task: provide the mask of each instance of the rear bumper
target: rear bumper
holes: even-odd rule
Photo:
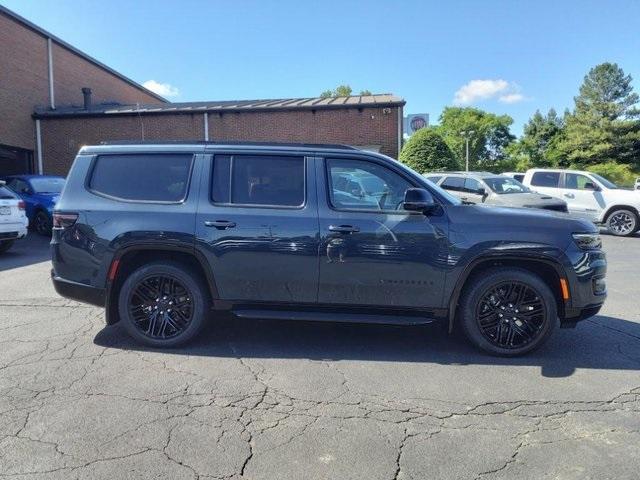
[[[24,238],[27,234],[27,225],[20,223],[14,223],[10,224],[6,224],[0,225],[0,241],[5,240],[12,240]]]
[[[51,270],[51,276],[54,287],[57,293],[62,296],[73,300],[101,307],[105,307],[105,302],[106,294],[105,289],[100,289],[64,279],[55,275],[53,270]]]

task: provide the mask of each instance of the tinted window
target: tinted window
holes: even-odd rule
[[[442,188],[453,191],[460,191],[460,192],[464,191],[464,183],[465,179],[462,177],[447,177],[440,185]]]
[[[513,178],[519,182],[522,182],[524,179],[525,175],[523,174],[515,174],[514,173]]]
[[[471,178],[466,178],[468,179],[465,179],[464,187],[465,191],[469,192],[470,193],[477,193],[477,192],[480,188],[484,188],[479,181],[476,180]]]
[[[531,185],[536,186],[557,188],[559,183],[560,173],[558,172],[535,172],[532,177]]]
[[[398,210],[403,201],[406,190],[414,186],[405,179],[388,168],[376,163],[362,160],[340,159],[327,159],[330,202],[335,208],[365,210]],[[345,184],[349,185],[354,184],[359,186],[351,190],[345,190],[341,187]]]
[[[25,181],[18,179],[14,179],[16,178],[10,180],[7,184],[7,186],[15,192],[20,193],[27,193],[30,189],[28,185]]]
[[[186,192],[193,156],[189,154],[139,154],[137,155],[104,155],[97,158],[94,165],[89,187],[95,192],[127,200],[144,201],[179,202],[185,198]]]
[[[38,178],[32,178],[30,181],[34,191],[37,193],[61,193],[64,186],[65,182],[64,178],[54,177],[42,177]]]
[[[225,155],[216,155],[214,162],[214,168],[211,195],[213,202],[227,204],[278,206],[302,206],[305,198],[305,174],[303,157],[238,155],[231,156]]]
[[[594,190],[595,183],[588,177],[584,175],[572,173],[565,173],[565,188],[569,189],[588,190]],[[590,184],[590,188],[585,188],[586,184]]]
[[[15,199],[16,197],[14,193],[8,188],[3,186],[0,186],[0,199]]]

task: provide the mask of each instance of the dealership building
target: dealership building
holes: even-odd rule
[[[403,134],[403,112],[404,100],[391,94],[325,98],[300,98],[172,103],[0,5],[0,176],[18,173],[66,174],[80,146],[108,141],[164,141],[195,140],[219,142],[238,141],[324,143],[340,143],[380,152],[397,158]]]

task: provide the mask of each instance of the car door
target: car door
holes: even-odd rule
[[[464,193],[462,197],[461,196],[462,200],[479,204],[485,202],[485,196],[478,193],[481,188],[483,188],[489,193],[487,188],[477,180],[472,178],[465,178],[464,185]]]
[[[317,302],[318,268],[318,217],[313,170],[314,159],[300,154],[284,153],[280,154],[223,152],[217,153],[206,160],[200,188],[200,199],[196,221],[196,249],[206,257],[211,268],[220,300],[243,301],[313,303]]]
[[[338,304],[356,306],[410,307],[433,308],[441,307],[448,245],[447,240],[447,219],[444,214],[431,216],[402,210],[405,189],[418,186],[400,171],[377,159],[344,156],[324,158],[316,163],[320,233],[320,248],[318,301],[323,304]],[[376,193],[372,190],[366,198],[345,195],[334,184],[345,174],[373,177],[371,184],[379,184],[383,189]]]
[[[601,192],[594,181],[586,175],[582,174],[566,172],[564,175],[563,199],[567,201],[569,213],[577,217],[588,219],[592,221],[597,221],[602,211],[605,207],[605,202]]]

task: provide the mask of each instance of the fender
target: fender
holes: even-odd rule
[[[119,271],[122,266],[118,264],[126,254],[134,252],[142,252],[163,251],[184,253],[193,257],[200,266],[205,276],[209,292],[214,303],[219,298],[217,286],[212,273],[204,256],[193,247],[185,245],[166,244],[143,242],[128,245],[117,250],[114,254],[110,263],[109,270],[110,272],[114,266]],[[106,285],[105,304],[107,324],[111,325],[117,322],[118,318],[116,309],[110,307],[116,303],[114,297],[116,281],[108,278]]]
[[[449,333],[452,333],[459,299],[462,290],[468,278],[476,267],[483,263],[504,260],[511,261],[524,260],[541,263],[553,267],[560,278],[567,278],[566,269],[557,258],[537,252],[527,252],[519,251],[519,253],[494,251],[489,251],[480,254],[472,259],[466,266],[458,278],[451,294],[448,307],[449,322],[448,329]]]

